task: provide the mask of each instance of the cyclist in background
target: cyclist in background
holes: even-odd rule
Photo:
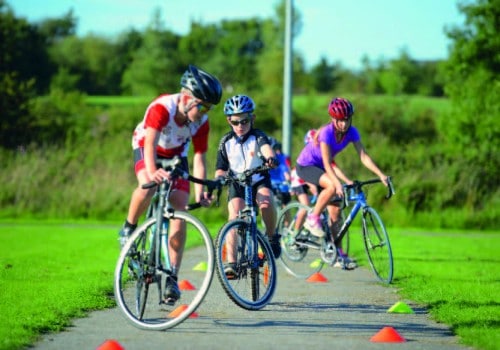
[[[281,143],[273,137],[270,137],[271,144],[274,151],[279,164],[276,168],[270,170],[269,172],[271,179],[272,188],[275,198],[277,198],[281,208],[275,208],[278,210],[282,208],[289,203],[291,199],[290,190],[290,157],[283,153]]]
[[[276,167],[278,163],[268,137],[263,131],[254,128],[255,114],[255,103],[251,98],[245,95],[235,95],[226,101],[224,107],[224,113],[232,130],[224,135],[220,141],[217,154],[215,178],[223,177],[229,172],[233,174],[241,174],[246,170],[261,166],[264,162],[271,167]],[[266,228],[266,233],[269,239],[275,258],[279,258],[281,253],[280,236],[274,232],[276,225],[276,211],[274,207],[271,186],[270,174],[255,174],[253,180],[254,198],[261,212]],[[238,214],[245,206],[245,198],[244,187],[236,183],[232,183],[228,192],[228,208],[229,220],[237,218]],[[236,276],[235,266],[231,263],[236,261],[236,240],[228,236],[227,255],[229,263],[225,267],[225,272],[229,279]]]
[[[314,138],[316,142],[310,142],[304,146],[297,159],[297,174],[304,180],[320,187],[321,189],[314,207],[304,225],[312,234],[318,237],[322,237],[326,234],[321,228],[320,215],[333,196],[343,197],[343,188],[339,177],[348,184],[353,182],[344,175],[336,174],[334,157],[351,143],[353,144],[363,165],[380,178],[387,187],[387,177],[378,167],[366,151],[361,141],[360,135],[357,129],[351,125],[354,112],[353,105],[347,99],[336,97],[329,103],[328,112],[331,118],[331,122],[321,127]],[[336,206],[329,206],[329,213],[335,227],[339,227],[340,207]]]
[[[306,206],[315,205],[318,194],[318,186],[306,182],[296,174],[296,167],[293,168],[291,178],[291,187],[292,195],[295,195],[300,203]],[[357,268],[357,264],[353,261],[343,252],[341,243],[337,248],[339,253],[338,261],[333,265],[336,267],[341,267],[345,266],[349,269]],[[304,142],[306,145],[311,142],[317,144],[317,129],[311,129],[306,134],[304,138]],[[334,161],[332,165],[334,171],[338,178],[348,184],[352,184],[352,183],[337,165]],[[294,231],[298,232],[304,223],[307,212],[299,212],[295,222]],[[335,234],[339,232],[343,223],[340,215],[330,230]],[[335,217],[337,208],[332,208],[332,206],[339,206],[335,203],[327,205],[327,209],[330,217]]]
[[[161,95],[151,102],[147,108],[143,119],[134,130],[132,141],[135,173],[138,181],[138,185],[132,195],[126,220],[119,234],[120,246],[124,245],[130,234],[136,229],[140,216],[145,212],[156,189],[142,189],[142,185],[153,181],[159,184],[165,179],[169,179],[169,173],[163,169],[156,166],[156,160],[161,158],[170,159],[176,156],[181,156],[183,170],[190,171],[187,158],[189,146],[192,140],[194,146],[193,167],[193,176],[206,179],[206,153],[208,146],[209,124],[207,113],[221,100],[222,88],[218,78],[190,64],[182,76],[180,81],[181,89],[178,93]],[[171,220],[169,240],[169,248],[172,265],[170,274],[167,278],[164,296],[166,302],[171,304],[181,297],[177,282],[177,276],[181,263],[186,236],[186,228],[182,220]],[[184,210],[189,201],[190,183],[184,179],[177,179],[169,199],[175,210]],[[195,184],[195,200],[206,206],[210,205],[210,200],[204,192],[202,185]]]

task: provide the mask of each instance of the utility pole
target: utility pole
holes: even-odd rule
[[[291,124],[292,106],[292,88],[293,84],[292,77],[293,68],[292,59],[292,28],[293,6],[293,0],[286,0],[285,21],[285,32],[284,55],[284,68],[283,91],[283,105],[282,128],[282,141],[284,153],[290,156],[292,151],[291,142],[291,130],[292,122]]]

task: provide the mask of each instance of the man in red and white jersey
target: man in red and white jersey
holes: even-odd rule
[[[132,194],[127,219],[119,233],[120,246],[123,246],[131,233],[135,230],[140,217],[146,210],[156,189],[142,189],[142,185],[153,181],[159,183],[165,178],[169,178],[168,174],[164,169],[156,167],[156,159],[164,158],[169,159],[179,155],[182,160],[182,166],[185,171],[189,171],[187,155],[191,141],[194,147],[193,168],[193,176],[206,179],[206,153],[208,146],[209,123],[207,114],[213,106],[219,103],[222,95],[222,88],[218,78],[190,64],[181,79],[181,89],[179,93],[167,95],[162,95],[153,100],[147,108],[143,119],[137,126],[133,134],[132,143],[136,176],[138,181],[138,185]],[[181,220],[171,220],[170,228],[169,245],[172,267],[171,275],[167,277],[164,298],[167,303],[172,303],[179,299],[180,293],[177,283],[177,274],[181,264],[186,232]],[[190,186],[189,181],[177,178],[169,199],[174,208],[183,211],[188,203]],[[195,200],[208,207],[211,201],[203,191],[203,185],[195,184]]]

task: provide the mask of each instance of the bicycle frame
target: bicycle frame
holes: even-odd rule
[[[224,184],[238,184],[244,187],[244,197],[245,207],[239,212],[237,217],[225,223],[219,231],[216,240],[216,254],[218,277],[229,298],[239,306],[248,310],[258,310],[266,306],[271,300],[276,288],[277,275],[275,262],[271,247],[265,236],[261,234],[257,226],[257,208],[254,202],[252,175],[270,170],[268,166],[264,165],[253,169],[249,169],[240,175],[228,174],[224,179]],[[236,261],[230,261],[234,265],[235,276],[228,277],[225,272],[225,265],[228,260],[225,250],[228,236],[233,247],[232,254],[236,252]],[[232,237],[236,235],[239,237],[234,245]]]
[[[249,221],[250,225],[248,227],[251,229],[247,230],[245,239],[246,241],[246,245],[247,255],[250,259],[251,268],[255,268],[258,264],[258,253],[257,230],[256,213],[256,209],[253,204],[253,195],[251,183],[251,177],[245,184],[245,207],[242,212],[239,216],[243,218],[246,216]]]
[[[335,238],[334,241],[335,246],[339,246],[343,238],[347,232],[351,224],[354,220],[360,210],[365,208],[368,206],[364,192],[360,191],[357,193],[353,192],[349,194],[345,201],[348,202],[355,202],[354,206],[344,220],[343,224],[339,232]]]
[[[136,228],[122,250],[115,269],[114,282],[115,297],[120,308],[124,315],[133,325],[145,330],[163,330],[173,327],[182,322],[200,305],[208,291],[211,283],[215,266],[214,249],[211,236],[205,225],[198,219],[187,211],[201,206],[200,203],[190,204],[183,210],[177,210],[170,204],[169,197],[176,179],[181,178],[204,185],[210,194],[218,188],[217,203],[221,190],[220,182],[195,178],[179,168],[180,160],[175,158],[158,165],[170,172],[170,179],[162,181],[159,185],[154,182],[143,185],[142,189],[150,189],[156,187],[155,193],[148,208],[146,220]],[[191,292],[183,293],[182,302],[182,308],[178,310],[178,300],[172,301],[162,299],[162,281],[166,282],[171,275],[177,276],[178,271],[173,271],[170,261],[169,232],[170,220],[181,220],[189,233],[191,242],[197,246],[182,253],[193,258],[183,259],[182,275],[191,280],[198,288]],[[157,284],[158,300],[149,292],[150,286]],[[203,262],[202,270],[196,267]],[[187,268],[186,263],[192,268]]]
[[[289,225],[286,220],[287,215],[293,218],[297,216],[299,212],[310,211],[311,207],[296,202],[286,206],[280,214],[277,225],[278,229],[283,231],[281,244],[285,254],[282,253],[281,260],[288,272],[300,278],[308,276],[310,271],[301,267],[301,263],[309,262],[307,251],[310,248],[320,251],[322,262],[332,265],[342,251],[338,251],[344,238],[349,238],[347,234],[352,223],[361,211],[362,215],[362,238],[368,258],[374,272],[381,281],[388,283],[392,282],[393,270],[392,253],[388,235],[382,220],[374,208],[368,204],[366,195],[362,186],[381,182],[380,178],[364,181],[356,181],[350,185],[344,185],[343,205],[341,209],[344,217],[342,224],[335,237],[333,236],[336,230],[331,223],[329,212],[325,207],[322,225],[326,235],[319,241],[315,238],[311,238],[308,231],[303,232],[295,226],[294,218]],[[390,176],[387,180],[388,192],[385,198],[389,198],[395,193]],[[340,202],[341,198],[333,198],[331,203]],[[352,202],[352,209],[348,212],[345,208]],[[322,265],[316,264],[316,270],[321,269]]]

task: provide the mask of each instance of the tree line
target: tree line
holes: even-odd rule
[[[165,91],[178,91],[179,78],[188,63],[198,64],[221,78],[225,94],[244,90],[259,100],[260,122],[271,130],[280,129],[282,92],[284,1],[277,5],[274,18],[251,18],[244,20],[226,20],[213,24],[205,24],[193,21],[189,32],[182,37],[164,26],[159,10],[154,14],[147,29],[141,32],[130,29],[113,38],[90,35],[83,37],[75,36],[77,19],[71,10],[60,18],[46,19],[38,23],[31,23],[15,14],[4,0],[0,0],[0,146],[6,158],[25,148],[38,148],[51,145],[68,147],[76,143],[83,135],[97,131],[89,128],[89,119],[96,118],[94,110],[85,103],[85,95],[144,95],[152,97]],[[446,32],[452,43],[448,59],[438,62],[421,62],[414,60],[403,50],[397,59],[373,63],[366,57],[361,72],[352,72],[324,57],[310,69],[306,69],[300,54],[294,53],[294,95],[349,94],[355,96],[372,95],[429,96],[446,98],[453,108],[439,119],[429,105],[429,112],[412,116],[405,105],[375,106],[369,111],[373,118],[364,132],[389,136],[391,148],[395,147],[394,159],[401,163],[424,160],[432,165],[427,176],[416,177],[414,187],[424,186],[431,192],[438,192],[445,186],[435,181],[440,176],[452,184],[453,192],[441,193],[440,208],[469,208],[474,211],[498,206],[500,169],[500,80],[500,28],[500,0],[479,0],[458,3],[458,8],[466,17],[465,23]],[[294,11],[293,32],[297,36],[300,31],[300,13]],[[414,199],[418,203],[430,203],[420,194]],[[294,115],[295,121],[306,121],[309,116]],[[499,222],[496,209],[489,222]],[[415,136],[422,148],[416,151]]]
[[[182,36],[165,27],[159,8],[153,15],[147,28],[143,31],[129,29],[112,38],[90,34],[80,38],[76,33],[78,18],[71,9],[60,18],[47,18],[34,24],[16,15],[5,0],[0,0],[0,86],[2,117],[8,123],[1,131],[2,146],[12,148],[30,140],[38,134],[41,122],[34,121],[29,103],[33,97],[48,95],[57,91],[69,92],[74,91],[89,95],[130,95],[153,96],[166,91],[177,91],[179,84],[179,77],[189,63],[197,64],[218,76],[224,85],[226,91],[260,91],[275,97],[274,109],[280,109],[282,86],[285,3],[281,2],[275,7],[276,15],[272,18],[251,18],[239,20],[224,20],[219,23],[207,24],[193,21],[187,34]],[[399,58],[388,61],[371,62],[367,56],[364,60],[364,68],[359,72],[350,71],[324,57],[309,70],[299,52],[294,53],[293,75],[294,93],[323,93],[337,90],[370,94],[419,94],[429,96],[443,96],[444,86],[439,73],[440,62],[420,62],[413,59],[403,49]],[[300,35],[301,14],[295,9],[293,21],[293,35]],[[19,129],[15,121],[22,125],[31,125],[36,132]],[[17,142],[7,135],[16,133]]]

